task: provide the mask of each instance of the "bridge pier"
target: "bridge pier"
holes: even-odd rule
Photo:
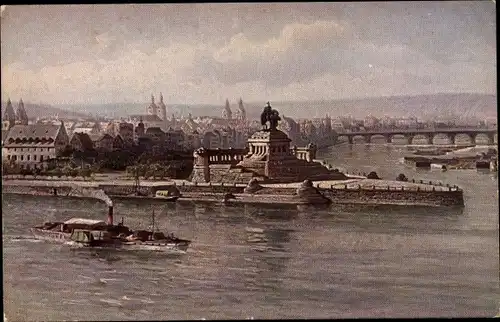
[[[456,133],[452,133],[448,134],[449,145],[450,144],[455,145],[456,143]]]
[[[494,143],[494,134],[488,134],[488,145],[493,145]]]
[[[488,138],[488,144],[494,144],[494,137],[497,133],[497,129],[471,129],[450,128],[446,129],[423,129],[401,130],[401,129],[366,132],[362,131],[356,132],[348,132],[338,133],[338,136],[345,136],[350,145],[354,144],[354,137],[361,136],[364,138],[365,143],[371,143],[373,135],[382,135],[385,139],[385,143],[392,143],[393,136],[398,135],[403,135],[408,140],[408,144],[413,144],[414,137],[418,135],[424,135],[427,140],[427,144],[432,145],[437,134],[443,134],[447,136],[452,144],[456,144],[456,136],[459,134],[467,134],[470,136],[472,144],[477,144],[476,140],[477,134],[485,134]]]
[[[477,140],[476,142],[477,134],[469,134],[470,139],[471,143],[471,144],[476,145],[477,145]]]

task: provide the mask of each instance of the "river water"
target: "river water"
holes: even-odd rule
[[[462,209],[443,209],[334,206],[330,209],[233,207],[185,203],[169,204],[126,201],[115,203],[115,218],[125,217],[125,225],[148,227],[153,210],[159,227],[194,241],[187,254],[173,255],[96,251],[79,251],[29,238],[28,228],[44,221],[75,217],[106,218],[105,203],[92,200],[3,195],[4,307],[9,321],[190,319],[409,317],[453,317],[462,316],[493,317],[499,310],[498,195],[496,174],[474,170],[438,171],[417,171],[400,163],[399,159],[407,152],[404,147],[365,145],[346,146],[335,146],[321,155],[336,167],[361,172],[376,171],[381,177],[394,179],[401,172],[412,178],[438,180],[463,187],[466,206]],[[262,228],[267,239],[263,244],[249,243],[246,228]]]

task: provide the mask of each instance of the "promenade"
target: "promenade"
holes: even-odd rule
[[[454,191],[460,189],[456,187],[451,187],[437,181],[432,182],[416,180],[412,183],[411,178],[408,182],[390,180],[368,179],[358,176],[343,180],[313,181],[313,186],[324,189],[345,189],[352,190],[356,189],[369,190],[395,190],[418,191]],[[28,186],[32,187],[41,186],[51,187],[68,186],[76,186],[97,188],[101,185],[134,186],[134,180],[125,178],[118,176],[113,177],[99,177],[92,181],[88,180],[84,181],[80,177],[80,180],[62,180],[58,178],[16,179],[3,179],[3,186]],[[245,187],[245,184],[195,183],[185,180],[176,180],[140,180],[140,186],[145,187],[163,186],[167,185],[188,186],[228,186]],[[277,188],[298,188],[303,182],[293,182],[295,183],[275,184],[269,184],[261,183],[262,187]]]

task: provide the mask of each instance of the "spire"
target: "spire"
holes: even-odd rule
[[[245,120],[246,118],[246,112],[244,107],[243,104],[242,98],[240,97],[238,104],[241,119]]]
[[[152,93],[151,95],[151,102],[147,109],[147,114],[152,115],[157,115],[157,107],[155,103],[154,95]]]
[[[223,112],[223,118],[228,119],[228,120],[232,119],[232,112],[230,108],[230,105],[228,99],[226,99],[225,108]]]
[[[157,112],[156,114],[161,117],[161,118],[165,123],[167,120],[167,111],[165,103],[164,105],[163,96],[161,92],[160,93],[160,101],[158,105],[157,103]]]
[[[16,122],[17,124],[28,125],[28,117],[24,107],[24,103],[23,103],[22,99],[20,99],[16,113]]]
[[[7,103],[4,114],[4,120],[8,121],[12,123],[12,125],[14,125],[16,118],[16,114],[12,105],[10,98],[9,98],[7,102]]]

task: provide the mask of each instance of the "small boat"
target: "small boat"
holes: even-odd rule
[[[73,218],[63,222],[48,222],[42,225],[31,228],[32,233],[36,239],[62,243],[78,247],[103,248],[108,248],[128,250],[167,251],[178,251],[185,252],[192,241],[175,237],[174,234],[167,235],[154,229],[154,211],[153,214],[153,226],[152,230],[132,230],[128,227],[123,225],[123,221],[117,225],[113,225],[113,207],[110,205],[108,213],[108,222],[101,221],[82,218]]]
[[[171,195],[169,191],[164,190],[160,190],[156,192],[155,197],[157,199],[161,199],[165,201],[168,201],[173,202],[177,201],[180,196],[178,195]]]

